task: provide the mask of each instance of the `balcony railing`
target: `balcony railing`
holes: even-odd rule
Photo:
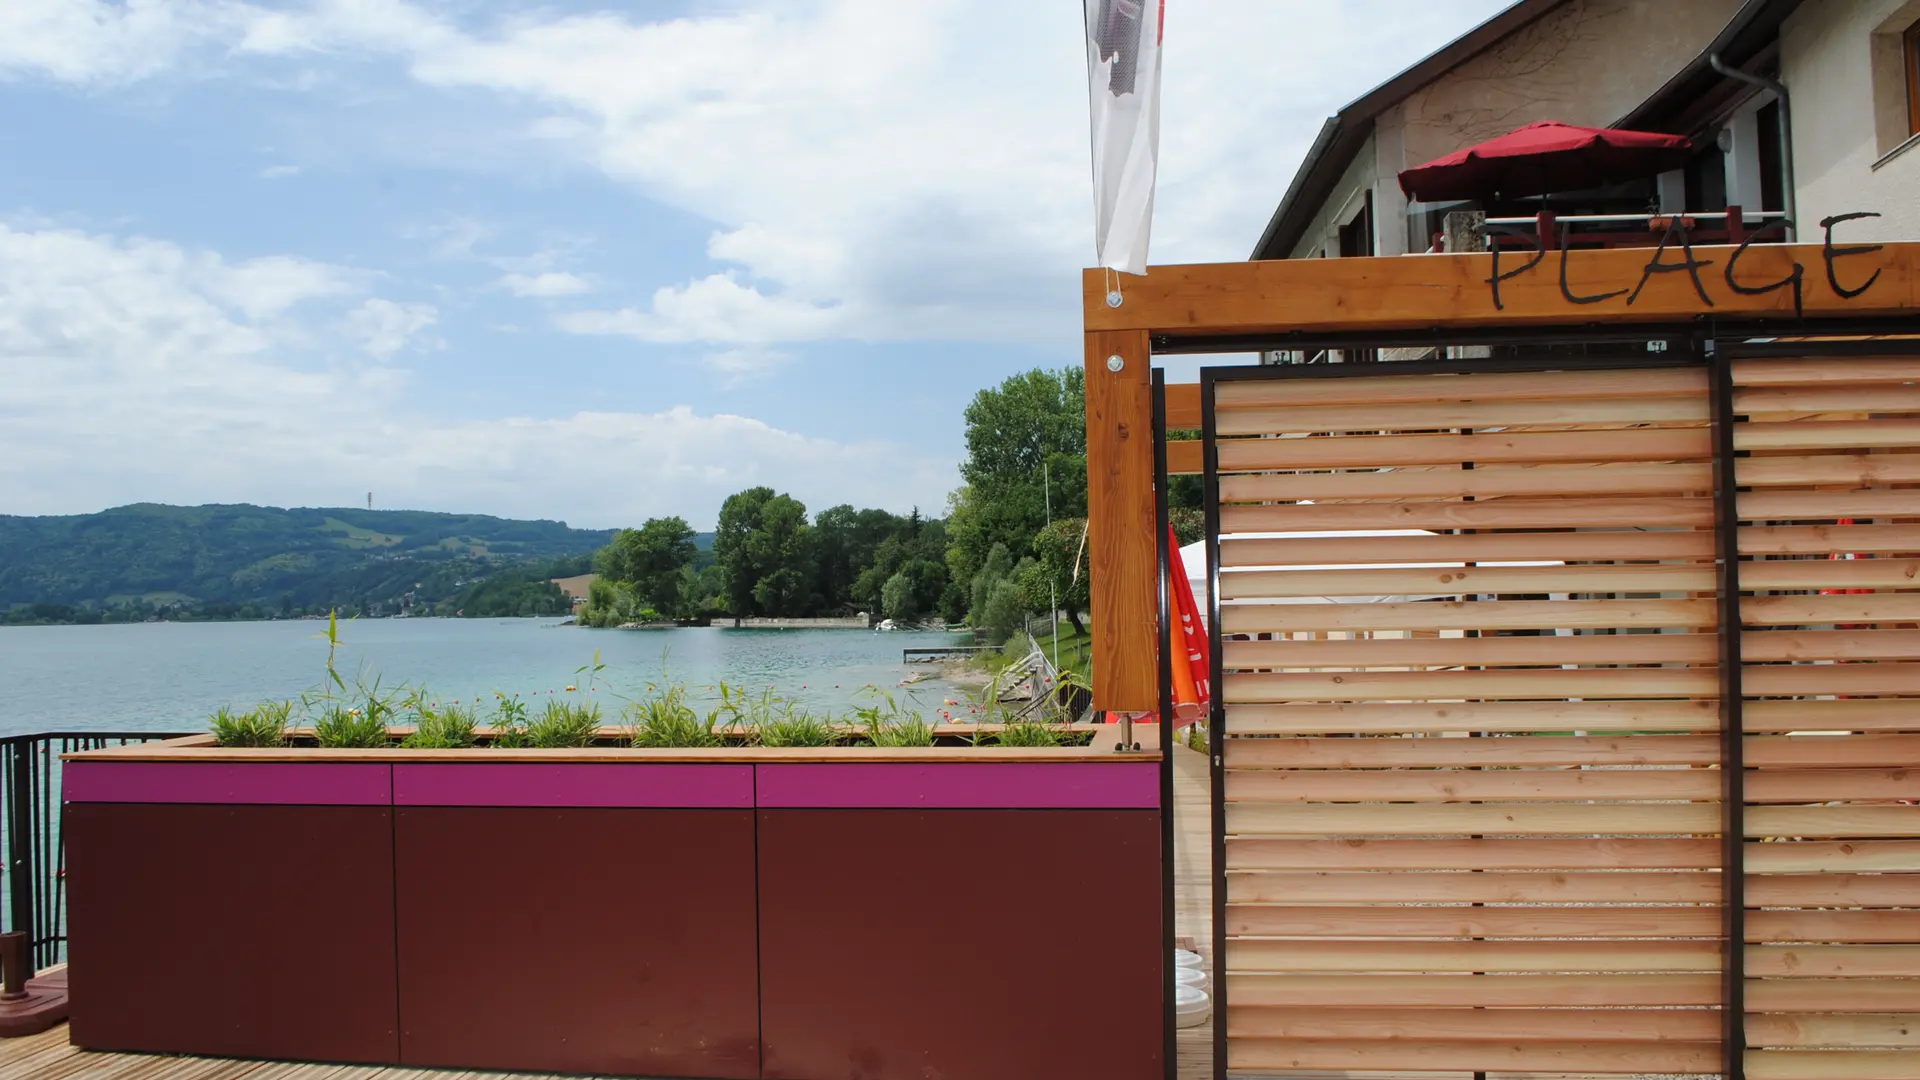
[[[0,846],[4,846],[6,898],[0,928],[27,932],[35,971],[65,960],[66,924],[64,821],[60,792],[60,763],[62,754],[178,737],[180,733],[115,732],[57,732],[0,737]]]
[[[1677,222],[1685,228],[1689,242],[1696,245],[1739,245],[1747,242],[1780,243],[1787,238],[1779,226],[1786,218],[1782,211],[1747,212],[1737,205],[1722,211],[1703,212],[1578,215],[1561,216],[1547,210],[1531,217],[1487,218],[1488,241],[1503,251],[1559,250],[1564,236],[1569,247],[1588,248],[1655,247]]]

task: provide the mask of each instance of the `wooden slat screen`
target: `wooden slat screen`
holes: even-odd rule
[[[1626,372],[1377,375],[1217,381],[1213,404],[1219,471],[1227,893],[1225,976],[1228,1068],[1268,1074],[1297,1070],[1430,1071],[1595,1075],[1712,1073],[1722,1068],[1721,787],[1711,411],[1705,370],[1677,367]],[[1898,652],[1917,644],[1907,638],[1811,638],[1789,629],[1779,642],[1787,652]],[[1814,541],[1797,533],[1755,532],[1755,546],[1800,549]],[[1826,461],[1783,478],[1832,478]],[[1797,619],[1794,599],[1760,617]]]
[[[1920,358],[1813,358],[1735,361],[1736,445],[1749,453],[1739,461],[1742,599],[1747,863],[1746,1023],[1748,1076],[1760,1080],[1920,1077],[1920,600]]]

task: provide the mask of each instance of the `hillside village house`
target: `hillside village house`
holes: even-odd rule
[[[1920,0],[1521,0],[1329,118],[1254,250],[1254,259],[1395,255],[1440,250],[1448,213],[1479,210],[1496,220],[1532,219],[1544,209],[1584,229],[1578,218],[1622,215],[1684,212],[1701,216],[1701,227],[1721,225],[1712,215],[1739,206],[1748,230],[1790,214],[1799,224],[1801,239],[1816,239],[1822,218],[1859,211],[1876,211],[1882,218],[1855,224],[1855,238],[1920,241]],[[1398,173],[1536,121],[1690,135],[1696,148],[1686,168],[1605,189],[1491,203],[1422,204],[1403,194]],[[1643,224],[1649,247],[1660,237]]]

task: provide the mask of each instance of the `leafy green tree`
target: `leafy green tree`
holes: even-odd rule
[[[1075,564],[1081,557],[1080,545],[1086,521],[1078,519],[1057,521],[1042,530],[1034,540],[1034,559],[1024,564],[1017,577],[1022,603],[1031,611],[1048,611],[1055,605],[1065,614],[1077,633],[1086,632],[1079,615],[1090,605],[1089,575],[1083,566],[1076,580]]]
[[[915,607],[913,582],[910,576],[902,570],[889,578],[883,588],[882,612],[886,618],[898,621],[911,621],[918,613]]]
[[[862,593],[856,588],[867,569],[874,565],[876,552],[880,545],[907,527],[910,520],[880,509],[857,509],[843,504],[818,513],[813,524],[815,555],[814,590],[829,609],[862,608],[869,611],[877,610],[878,588]]]
[[[803,503],[759,486],[729,497],[721,509],[714,551],[725,581],[724,597],[727,610],[737,617],[752,615],[791,616],[805,615],[813,608],[811,530]]]
[[[947,522],[950,544],[946,560],[954,577],[970,582],[980,571],[997,543],[1016,553],[1030,550],[1033,538],[1048,522],[1049,495],[1054,519],[1086,516],[1085,403],[1084,373],[1076,367],[1058,371],[1037,370],[1009,378],[998,387],[979,392],[966,410],[968,458],[960,467],[965,486],[952,496]]]
[[[692,564],[695,554],[694,532],[684,519],[676,517],[650,519],[638,529],[622,529],[595,559],[599,572],[619,583],[629,584],[643,603],[661,613],[680,615],[683,607],[680,590],[682,570]]]

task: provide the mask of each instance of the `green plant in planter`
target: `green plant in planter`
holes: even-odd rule
[[[471,747],[475,744],[478,715],[472,707],[456,703],[441,707],[416,702],[415,709],[417,720],[416,731],[401,742],[403,747],[417,749],[455,749]]]
[[[502,749],[516,749],[529,747],[526,704],[516,696],[512,697],[496,691],[496,711],[491,726],[492,733],[491,746]]]
[[[760,745],[783,748],[798,747],[822,747],[831,745],[837,740],[831,723],[803,709],[789,708],[783,714],[770,722],[763,721],[755,730],[754,737]]]
[[[865,739],[873,746],[892,748],[934,746],[933,729],[917,711],[903,710],[891,693],[874,687],[870,687],[860,693],[873,699],[874,703],[854,709],[853,714],[862,727]]]
[[[996,745],[1004,747],[1056,747],[1062,745],[1062,730],[1041,720],[1021,719],[1007,724],[996,737]]]
[[[337,703],[325,707],[316,721],[314,733],[319,746],[326,748],[374,748],[388,746],[389,738],[385,720],[387,710],[348,707]]]
[[[601,713],[598,706],[590,703],[574,704],[558,699],[546,701],[539,714],[524,729],[528,746],[536,748],[574,748],[592,746],[601,723]]]
[[[685,687],[673,685],[629,706],[624,712],[628,721],[631,745],[638,748],[697,748],[716,747],[723,744],[722,736],[716,729],[723,714],[717,708],[702,719],[687,702]]]
[[[267,702],[246,713],[236,713],[226,707],[219,708],[210,719],[210,725],[217,745],[224,747],[276,747],[286,745],[287,739],[286,732],[294,705],[290,702]]]

